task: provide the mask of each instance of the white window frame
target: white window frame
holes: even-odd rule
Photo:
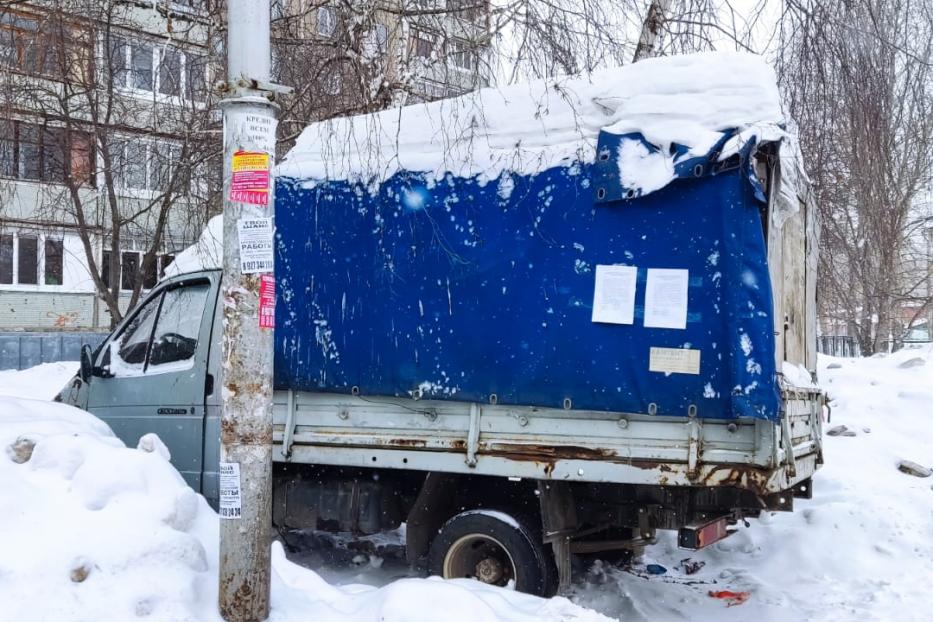
[[[432,31],[420,28],[412,28],[409,37],[409,54],[410,58],[426,63],[431,63],[436,62],[442,51],[441,46],[441,39],[440,35]],[[427,41],[432,45],[428,57],[417,53],[417,46],[415,42],[416,39]]]
[[[448,64],[456,70],[467,73],[472,74],[477,72],[479,68],[479,55],[470,42],[462,39],[454,38],[449,40],[449,48],[447,56]],[[459,63],[457,59],[465,59],[469,62],[466,63],[471,66],[466,67]]]
[[[145,154],[145,188],[127,186],[124,171],[115,170],[114,174],[117,178],[116,190],[123,196],[139,198],[150,198],[155,197],[164,192],[164,189],[154,188],[153,182],[154,178],[154,160],[153,156],[154,150],[158,145],[163,145],[170,149],[174,147],[178,149],[179,155],[182,148],[179,144],[171,141],[155,139],[151,137],[127,135],[115,135],[111,139],[114,143],[122,142],[124,152],[118,156],[123,161],[128,160],[126,151],[131,141],[143,147]],[[186,192],[179,195],[186,196],[194,194],[189,187]],[[98,187],[103,187],[104,181],[101,177],[98,181]],[[178,165],[177,160],[170,165],[173,167]],[[115,154],[111,153],[111,161],[115,159]],[[197,183],[193,179],[191,183]]]
[[[67,289],[70,284],[66,282],[66,275],[69,271],[66,269],[67,253],[65,246],[65,233],[53,233],[24,229],[4,227],[0,232],[4,236],[13,235],[12,280],[10,284],[0,283],[0,290],[11,291],[59,291]],[[37,238],[37,284],[27,284],[19,283],[19,265],[20,237]],[[56,240],[62,242],[62,283],[57,285],[45,285],[45,271],[46,265],[45,248],[46,240]]]
[[[115,33],[111,35],[111,42],[118,40],[122,46],[125,78],[123,85],[115,80],[113,85],[121,92],[138,98],[178,104],[188,102],[200,107],[206,106],[206,91],[201,98],[189,98],[188,71],[189,59],[200,56],[204,57],[204,53],[190,52],[181,47],[144,39],[135,41],[120,33]],[[132,44],[139,44],[149,46],[151,51],[152,90],[136,88],[133,84]],[[168,95],[161,92],[161,63],[162,51],[168,48],[179,53],[179,95]],[[102,34],[99,41],[101,77],[102,82],[109,79],[105,74],[111,69],[106,61],[109,53]],[[210,84],[207,65],[205,65],[204,85]]]
[[[333,7],[324,5],[316,9],[315,22],[316,20],[315,31],[318,36],[326,38],[333,38],[337,29],[337,14]]]
[[[137,255],[139,264],[141,267],[146,250],[141,248],[142,244],[134,239],[130,239],[128,245],[119,251],[120,257],[119,265],[121,270],[118,279],[121,293],[128,292],[132,292],[132,288],[124,288],[122,284],[122,255],[126,253],[133,253]],[[170,264],[162,265],[163,258],[167,255],[173,255],[173,260],[181,251],[164,251],[165,245],[163,245],[163,250],[156,252],[156,282],[151,288],[147,288],[144,284],[140,291],[147,292],[156,287],[161,282],[163,269]],[[97,257],[98,267],[101,271],[103,267],[103,253],[108,252],[113,253],[112,242],[108,239],[101,245],[99,254]],[[109,287],[109,283],[104,284]]]

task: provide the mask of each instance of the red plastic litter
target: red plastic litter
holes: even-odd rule
[[[727,601],[727,606],[734,606],[739,605],[747,601],[750,596],[750,592],[745,591],[737,592],[724,590],[722,591],[709,591],[708,594],[711,597]]]

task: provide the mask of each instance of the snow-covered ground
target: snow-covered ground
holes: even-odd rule
[[[732,620],[933,621],[928,596],[933,585],[933,478],[920,479],[897,471],[897,461],[907,459],[933,467],[933,350],[929,347],[868,359],[820,358],[819,381],[831,398],[832,416],[825,430],[844,424],[856,436],[825,436],[825,464],[814,478],[812,500],[795,500],[795,513],[766,514],[735,535],[700,553],[678,550],[670,534],[646,554],[645,563],[657,563],[669,569],[667,575],[642,578],[617,569],[593,568],[588,580],[573,586],[572,600],[625,620]],[[747,602],[731,607],[709,596],[710,591],[750,592]],[[701,570],[689,576],[676,568],[686,558],[706,564]]]
[[[126,448],[103,422],[84,412],[58,403],[0,396],[0,622],[67,621],[122,622],[137,619],[178,622],[220,621],[217,606],[218,517],[200,496],[193,492],[166,459],[166,449],[155,436],[146,435],[136,448]],[[494,622],[600,621],[608,619],[560,597],[546,600],[465,580],[446,582],[439,579],[405,578],[382,588],[359,585],[331,586],[314,572],[286,560],[280,543],[273,544],[272,622],[377,622],[455,621]],[[0,393],[23,392],[28,382],[45,397],[55,394],[67,380],[71,370],[49,366],[2,375]]]
[[[404,564],[380,559],[334,562],[335,555],[301,555],[300,562],[319,568],[319,574],[286,560],[280,545],[274,546],[273,621],[416,620],[525,621],[606,619],[588,608],[621,620],[859,620],[930,621],[928,595],[933,579],[933,478],[921,479],[897,471],[897,460],[908,459],[930,467],[933,463],[933,352],[928,348],[870,359],[820,359],[820,382],[832,398],[833,418],[827,429],[844,424],[855,436],[825,437],[826,464],[814,480],[814,499],[796,502],[796,512],[765,515],[730,538],[698,554],[677,549],[670,533],[635,566],[624,570],[600,561],[583,570],[567,598],[544,600],[470,582],[409,578]],[[0,620],[219,620],[216,611],[217,517],[200,497],[191,492],[160,452],[160,443],[150,437],[137,449],[125,448],[98,419],[62,405],[0,396]],[[46,365],[32,370],[0,373],[0,395],[55,395],[74,367]],[[748,593],[742,603],[711,597],[710,592]],[[28,461],[30,441],[7,450],[20,436],[36,442]],[[649,575],[647,564],[662,565],[665,574]],[[684,568],[697,561],[703,566],[690,575]]]

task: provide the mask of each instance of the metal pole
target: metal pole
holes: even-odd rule
[[[224,114],[224,250],[221,301],[223,305],[221,454],[220,475],[220,513],[219,610],[227,622],[258,622],[268,618],[270,586],[270,543],[272,476],[272,391],[273,329],[268,326],[269,292],[274,284],[271,261],[274,214],[272,166],[274,157],[276,114],[270,89],[270,0],[228,0],[227,79],[222,107]]]

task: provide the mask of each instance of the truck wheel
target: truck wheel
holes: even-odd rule
[[[547,570],[550,562],[540,538],[535,538],[528,529],[508,514],[491,510],[474,510],[461,513],[448,520],[439,531],[431,545],[429,555],[429,569],[432,575],[438,575],[446,579],[461,578],[472,578],[488,584],[502,586],[513,585],[518,591],[541,596],[548,595],[549,585]]]

